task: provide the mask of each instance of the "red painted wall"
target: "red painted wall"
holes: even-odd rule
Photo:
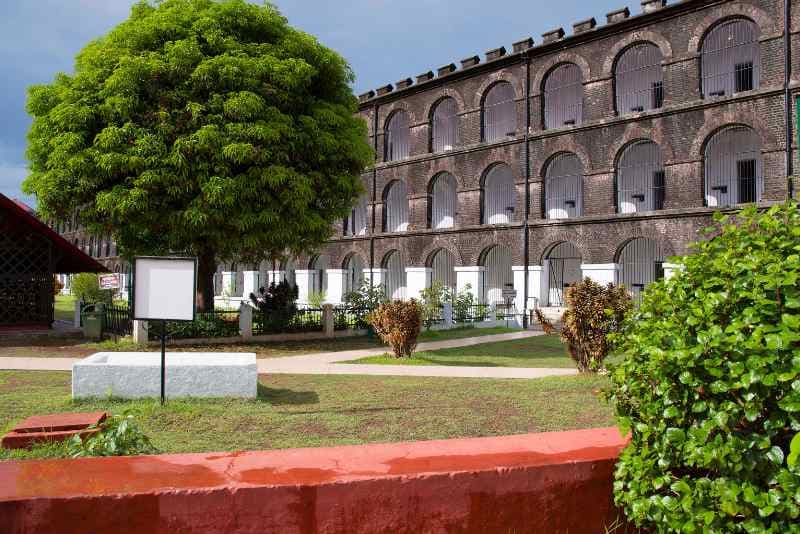
[[[244,533],[481,533],[600,533],[618,517],[612,503],[613,464],[626,442],[615,428],[519,436],[279,451],[40,461],[0,462],[0,533],[96,533],[135,534],[201,532]]]

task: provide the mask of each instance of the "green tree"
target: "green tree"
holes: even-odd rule
[[[77,56],[73,75],[58,74],[52,83],[29,88],[27,110],[33,117],[27,152],[31,171],[23,190],[36,196],[44,218],[63,219],[75,212],[91,232],[113,235],[124,255],[181,253],[199,256],[199,298],[202,308],[213,307],[213,276],[218,262],[234,259],[258,261],[317,248],[331,236],[332,223],[345,217],[362,192],[359,174],[371,159],[365,122],[356,116],[357,102],[348,86],[354,75],[345,60],[306,34],[290,27],[285,19],[271,4],[254,5],[242,0],[144,0],[134,5],[129,19],[85,47]]]

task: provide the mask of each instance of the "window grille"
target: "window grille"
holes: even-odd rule
[[[709,33],[704,41],[702,49],[702,91],[704,96],[712,97],[729,95],[758,88],[760,83],[760,57],[759,30],[756,24],[749,20],[737,19],[720,24]]]
[[[441,249],[435,253],[431,262],[431,282],[439,281],[446,287],[455,292],[457,284],[455,269],[456,264],[455,259],[451,253],[445,249]]]
[[[549,307],[563,307],[566,288],[581,281],[582,277],[582,257],[579,250],[572,244],[565,241],[556,245],[549,251],[546,261],[548,288],[547,295]]]
[[[508,248],[501,246],[495,246],[486,252],[483,259],[483,266],[485,269],[482,274],[483,278],[483,303],[491,305],[504,305],[505,303],[502,293],[508,284],[513,285],[512,256]]]
[[[430,214],[429,221],[429,227],[435,229],[445,229],[454,227],[457,202],[457,185],[454,177],[448,173],[443,173],[434,178],[431,190],[429,201]]]
[[[706,148],[705,159],[705,200],[708,207],[723,207],[760,201],[763,190],[763,165],[761,155],[761,143],[755,131],[750,128],[742,126],[734,126],[721,131],[710,140]]]
[[[621,272],[621,284],[625,286],[631,294],[635,302],[641,302],[642,293],[649,284],[664,277],[664,253],[658,243],[650,239],[644,238],[637,238],[626,244],[620,253],[619,261]]]
[[[564,219],[582,215],[582,193],[583,171],[581,162],[575,154],[569,153],[556,155],[548,166],[545,181],[545,199],[546,219]]]
[[[366,234],[367,230],[367,198],[362,196],[356,205],[352,209],[350,215],[345,219],[344,226],[344,236],[361,236]]]
[[[622,55],[617,64],[615,73],[616,99],[617,110],[620,115],[635,113],[661,108],[664,100],[662,62],[663,56],[659,48],[652,43],[641,43],[628,48]]]
[[[348,294],[359,289],[364,279],[364,263],[357,254],[351,254],[345,262],[344,268],[346,272],[344,295]]]
[[[444,98],[436,107],[433,115],[432,126],[432,137],[431,148],[433,152],[439,152],[451,150],[458,145],[458,126],[457,105],[454,99],[450,98]]]
[[[410,123],[408,115],[405,111],[398,111],[393,114],[389,120],[386,130],[385,151],[385,161],[389,162],[404,159],[410,157]]]
[[[545,129],[554,129],[566,126],[574,126],[582,124],[583,106],[583,90],[582,75],[580,69],[577,65],[569,63],[558,66],[548,75],[544,88]]]
[[[511,84],[507,82],[501,82],[494,85],[488,92],[484,100],[483,117],[483,138],[484,142],[490,142],[516,136],[517,122],[514,90]]]
[[[407,189],[405,183],[401,181],[394,181],[389,187],[385,196],[384,209],[384,232],[407,232],[409,224],[409,203]]]
[[[405,266],[400,254],[398,251],[392,251],[386,257],[384,261],[383,267],[386,271],[386,280],[385,285],[387,297],[393,300],[404,300],[406,296],[406,275]]]
[[[493,167],[486,176],[483,189],[483,223],[491,225],[508,224],[513,221],[516,207],[516,190],[510,167],[504,164],[500,164]]]
[[[316,257],[312,263],[311,270],[312,270],[311,277],[310,290],[318,292],[326,292],[328,287],[328,278],[327,271],[330,267],[330,261],[329,256],[324,254]]]
[[[618,213],[634,213],[648,211],[660,210],[664,208],[665,190],[665,175],[660,148],[656,143],[649,141],[639,141],[626,148],[621,157],[618,166],[617,180],[618,196]]]

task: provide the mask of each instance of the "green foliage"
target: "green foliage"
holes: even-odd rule
[[[453,298],[453,292],[450,288],[445,286],[440,280],[434,280],[430,286],[421,291],[421,301],[423,320],[424,324],[431,324],[432,319],[436,318],[440,314],[440,310],[445,302],[452,302]]]
[[[472,288],[470,284],[466,284],[462,290],[454,295],[453,300],[453,313],[455,322],[463,322],[470,314],[471,308],[477,304],[474,296],[471,292]]]
[[[327,297],[325,291],[309,291],[307,298],[309,307],[314,309],[318,309],[322,308],[325,303]]]
[[[359,288],[345,295],[344,302],[348,308],[361,309],[374,309],[383,303],[388,302],[385,291],[385,287],[381,284],[373,286],[369,281],[362,281]]]
[[[154,454],[159,451],[153,446],[148,438],[140,429],[131,415],[109,417],[98,427],[102,430],[96,434],[83,439],[78,435],[72,437],[66,444],[66,455],[75,458],[93,456],[128,456],[146,454]]]
[[[240,335],[239,322],[239,312],[224,312],[217,311],[206,313],[198,313],[194,321],[186,322],[181,321],[173,322],[167,322],[166,328],[168,337],[174,339],[191,339],[235,337]],[[159,335],[155,323],[151,323],[150,338]]]
[[[608,335],[619,331],[626,315],[633,307],[631,299],[624,287],[611,284],[603,286],[588,278],[567,288],[565,298],[567,309],[563,315],[561,337],[567,345],[568,351],[581,372],[594,371],[600,369],[605,359],[611,351],[612,345]]]
[[[422,308],[418,302],[413,299],[409,301],[399,301],[384,303],[368,316],[368,320],[384,343],[389,344],[397,358],[410,358],[416,348],[422,325]]]
[[[787,465],[790,467],[797,467],[800,462],[800,433],[797,433],[790,444],[790,452],[787,458]]]
[[[269,325],[269,330],[280,330],[281,327],[289,325],[297,313],[298,309],[296,303],[298,297],[299,291],[298,287],[284,280],[278,284],[272,283],[266,288],[260,288],[258,297],[254,294],[250,293],[250,300],[257,309],[256,313],[262,315],[258,319]]]
[[[217,260],[274,258],[284,253],[309,250],[324,243],[331,235],[333,223],[345,217],[362,193],[360,173],[372,158],[364,120],[356,116],[357,102],[349,87],[354,75],[344,59],[311,36],[292,28],[272,4],[255,5],[244,0],[143,0],[133,6],[130,17],[106,35],[89,43],[77,56],[74,74],[58,74],[52,83],[29,88],[27,109],[32,118],[27,151],[31,172],[24,184],[25,192],[35,195],[44,218],[65,219],[74,212],[93,234],[111,234],[125,255],[187,253],[201,257],[199,282],[205,296]]]
[[[783,460],[791,454],[790,441],[800,429],[800,213],[795,203],[760,212],[751,206],[734,217],[717,215],[715,225],[707,231],[712,239],[696,245],[696,253],[678,261],[682,266],[674,278],[649,286],[640,309],[627,320],[617,342],[625,360],[612,368],[613,388],[610,392],[623,427],[632,430],[632,440],[617,466],[614,498],[632,521],[655,532],[776,533],[800,532],[800,471]]]
[[[72,294],[77,298],[87,304],[94,304],[98,303],[111,304],[113,300],[114,290],[101,290],[99,287],[99,278],[97,274],[91,273],[80,273],[72,277],[71,290]]]

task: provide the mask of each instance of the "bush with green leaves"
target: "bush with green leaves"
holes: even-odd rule
[[[615,500],[633,522],[655,532],[752,533],[800,533],[800,466],[788,464],[792,439],[800,429],[800,212],[794,203],[761,212],[749,207],[733,217],[716,215],[714,227],[707,229],[709,240],[697,244],[693,254],[677,261],[680,266],[674,278],[650,285],[639,310],[628,319],[616,341],[623,360],[612,368],[613,385],[610,394],[623,427],[631,431],[631,441],[618,462],[614,486]]]
[[[441,316],[441,310],[445,303],[453,301],[453,290],[445,285],[441,280],[434,280],[430,286],[421,291],[420,297],[424,324],[429,327],[433,325],[436,319]]]
[[[95,456],[126,456],[146,454],[155,454],[159,451],[153,446],[149,439],[140,429],[132,415],[111,416],[99,425],[100,431],[92,436],[82,438],[78,435],[72,437],[66,444],[66,454],[72,458]]]
[[[71,287],[72,294],[77,298],[87,304],[94,304],[98,303],[111,304],[113,300],[114,290],[101,290],[99,286],[99,278],[97,274],[91,273],[79,273],[72,278]]]
[[[326,302],[327,296],[325,291],[310,291],[307,297],[308,307],[314,309],[321,309]]]
[[[466,322],[468,318],[472,316],[471,310],[477,303],[475,298],[471,291],[472,287],[470,284],[466,284],[462,290],[454,294],[453,301],[453,311],[454,321],[458,323]]]
[[[279,330],[283,326],[288,326],[296,315],[298,310],[296,302],[299,294],[298,285],[290,284],[286,279],[277,284],[273,282],[267,287],[260,288],[258,295],[251,293],[250,298],[252,304],[256,307],[258,316],[256,320],[268,324],[270,330]]]
[[[381,284],[371,286],[370,282],[365,280],[361,284],[359,288],[345,295],[344,300],[346,307],[356,309],[375,309],[381,304],[388,301],[385,290],[385,286]]]

